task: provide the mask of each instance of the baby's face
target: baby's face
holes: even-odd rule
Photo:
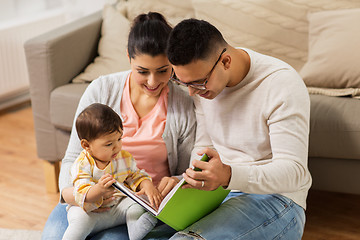
[[[89,151],[93,158],[96,160],[104,162],[108,162],[116,158],[116,157],[121,150],[122,146],[122,131],[119,132],[117,131],[110,134],[106,134],[94,140],[89,143]]]

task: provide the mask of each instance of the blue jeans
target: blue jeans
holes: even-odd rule
[[[248,194],[242,193],[230,193],[221,206],[213,212],[182,231],[175,234],[171,239],[224,239],[239,239],[243,240],[270,239],[287,239],[292,240],[301,239],[303,233],[305,222],[305,212],[303,208],[296,204],[291,200],[283,196],[275,194],[271,195]]]
[[[252,240],[257,239],[289,239],[294,240],[302,238],[305,222],[305,211],[291,200],[283,196],[277,194],[271,195],[248,194],[236,192],[231,192],[218,209],[182,231],[177,233],[171,228],[164,224],[160,224],[147,235],[145,239],[195,239],[246,239]],[[42,239],[51,240],[60,240],[67,226],[66,210],[64,206],[59,204],[55,208],[48,219],[43,232]],[[120,226],[105,230],[87,239],[95,240],[99,239],[103,240],[112,239],[128,239],[126,224]]]

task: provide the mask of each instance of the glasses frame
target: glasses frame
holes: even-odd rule
[[[199,81],[203,81],[203,83],[195,83],[189,82],[191,83],[186,83],[177,78],[177,77],[173,68],[172,70],[170,80],[171,80],[183,86],[187,87],[191,87],[198,90],[206,90],[206,85],[213,71],[223,55],[227,49],[225,48],[224,48],[219,56],[217,60],[210,71],[206,76],[206,77],[200,80],[196,80]]]

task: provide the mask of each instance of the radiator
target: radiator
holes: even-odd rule
[[[17,19],[11,22],[7,22],[0,24],[0,110],[30,99],[29,96],[29,83],[25,57],[24,48],[24,42],[29,39],[42,33],[43,33],[64,23],[64,15],[62,11],[53,11],[42,15],[25,19]]]

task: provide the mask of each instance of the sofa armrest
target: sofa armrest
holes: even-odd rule
[[[53,162],[58,161],[56,143],[55,129],[50,120],[50,93],[57,87],[67,84],[87,66],[97,56],[97,48],[100,37],[102,19],[101,12],[98,12],[50,31],[27,41],[24,45],[30,85],[30,94],[34,119],[34,123],[37,145],[37,153],[40,158]]]

